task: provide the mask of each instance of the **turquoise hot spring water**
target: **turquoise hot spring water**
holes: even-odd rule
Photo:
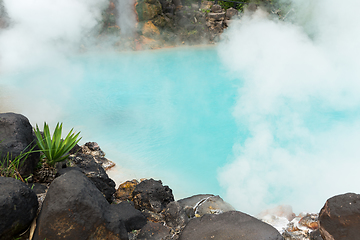
[[[108,173],[117,183],[134,178],[148,178],[161,179],[165,185],[169,185],[177,199],[201,193],[219,194],[242,211],[242,202],[252,203],[243,208],[252,214],[268,206],[280,204],[300,205],[295,210],[317,211],[331,194],[354,189],[346,184],[356,173],[353,159],[338,161],[343,156],[331,148],[339,143],[330,142],[324,147],[313,143],[322,139],[347,139],[341,133],[358,132],[359,110],[343,111],[331,109],[315,99],[300,103],[288,101],[286,111],[266,117],[266,123],[275,130],[270,144],[259,139],[259,150],[253,149],[252,138],[258,130],[251,129],[249,118],[242,121],[237,113],[243,91],[243,76],[231,73],[221,61],[216,47],[200,47],[196,48],[180,48],[138,52],[86,53],[49,63],[45,66],[32,66],[19,71],[1,73],[1,111],[17,111],[27,116],[32,123],[42,125],[43,121],[49,122],[54,128],[56,122],[63,122],[66,127],[81,131],[82,143],[95,140],[117,166]],[[297,137],[288,136],[283,128],[291,120],[283,117],[291,110],[295,120],[302,119],[302,127]],[[323,170],[330,176],[340,170],[341,175],[332,187],[320,194],[322,185],[319,177]],[[325,164],[335,164],[331,169],[325,169]],[[261,144],[269,146],[274,150],[263,149]],[[232,192],[239,192],[240,197],[235,198]],[[317,163],[316,156],[322,156]],[[353,126],[353,131],[346,126]],[[354,166],[349,169],[343,166]]]

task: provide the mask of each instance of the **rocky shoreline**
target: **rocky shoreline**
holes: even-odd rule
[[[265,0],[258,1],[258,4],[250,3],[243,6],[244,11],[240,11],[232,7],[228,8],[224,8],[212,1],[169,0],[134,0],[132,5],[126,11],[132,11],[135,19],[129,16],[121,20],[124,22],[129,22],[130,26],[122,26],[119,15],[124,11],[118,0],[108,0],[108,3],[102,5],[101,11],[101,18],[97,20],[97,24],[79,41],[79,48],[81,52],[90,50],[94,48],[99,50],[111,46],[111,48],[122,51],[131,50],[144,50],[155,49],[187,45],[196,45],[213,44],[219,42],[223,31],[235,20],[240,19],[243,14],[252,14],[257,8],[261,7],[270,15],[277,17],[279,14],[269,2]],[[10,28],[16,25],[7,12],[2,0],[0,0],[0,29]],[[131,30],[125,29],[131,27]]]
[[[116,189],[114,181],[108,177],[106,170],[114,166],[114,163],[105,158],[105,154],[96,142],[88,142],[81,146],[74,147],[68,160],[57,165],[55,171],[37,167],[38,155],[31,156],[25,160],[20,169],[26,183],[10,177],[0,177],[0,239],[89,239],[178,239],[182,240],[199,239],[251,239],[255,240],[270,239],[300,240],[305,239],[319,240],[342,239],[357,239],[360,233],[359,211],[360,195],[351,193],[333,197],[328,200],[319,214],[301,214],[297,217],[288,207],[278,207],[276,216],[269,210],[256,218],[236,210],[219,196],[208,194],[201,194],[175,201],[171,188],[153,179],[129,180],[123,183]],[[0,113],[0,151],[3,159],[4,152],[11,152],[14,156],[24,147],[34,142],[32,127],[25,116],[12,113]]]

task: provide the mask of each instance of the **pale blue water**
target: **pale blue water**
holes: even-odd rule
[[[111,172],[111,176],[118,182],[134,178],[152,177],[161,180],[172,188],[176,197],[180,198],[200,193],[220,194],[224,198],[241,207],[241,199],[228,199],[225,190],[236,191],[253,188],[249,180],[256,179],[267,181],[267,188],[260,190],[269,192],[264,201],[269,205],[282,203],[291,204],[294,199],[301,199],[306,188],[315,185],[316,176],[324,171],[324,158],[327,172],[336,171],[340,167],[338,159],[354,164],[352,150],[348,150],[348,157],[343,157],[341,147],[338,151],[334,147],[345,141],[357,143],[358,137],[348,138],[340,135],[341,131],[336,131],[337,127],[350,126],[344,130],[356,133],[360,109],[334,110],[316,99],[303,102],[288,102],[289,109],[301,119],[310,136],[320,136],[315,143],[297,136],[288,136],[284,130],[279,134],[274,130],[274,148],[280,148],[295,156],[283,162],[266,155],[247,160],[254,165],[249,172],[241,172],[242,168],[237,167],[233,180],[240,179],[237,189],[225,189],[220,187],[218,179],[218,171],[228,163],[233,162],[235,157],[246,156],[246,148],[241,152],[232,149],[234,145],[247,146],[243,144],[252,137],[247,125],[237,116],[233,116],[234,107],[239,104],[238,90],[242,88],[243,81],[240,76],[234,79],[221,62],[216,48],[205,48],[182,48],[143,52],[83,54],[37,68],[24,69],[18,72],[5,73],[1,74],[1,96],[6,95],[4,105],[9,105],[8,109],[25,114],[33,124],[47,121],[53,126],[60,120],[68,130],[72,127],[81,132],[82,142],[97,141],[109,158],[117,163],[117,170]],[[288,112],[266,116],[266,123],[276,129],[286,122]],[[336,181],[340,185],[335,192],[352,191],[354,188]],[[333,191],[322,191],[322,196],[315,206],[320,206]],[[339,142],[321,143],[326,139],[337,139],[339,135]],[[303,181],[305,188],[299,191]],[[252,201],[253,196],[244,196]],[[276,161],[269,164],[269,158]],[[296,155],[299,147],[301,155]],[[357,172],[348,177],[357,176]],[[295,180],[303,176],[302,181]],[[251,152],[258,152],[256,147]],[[306,198],[312,203],[313,199]]]
[[[236,87],[220,62],[215,48],[166,50],[147,52],[81,56],[72,60],[74,64],[83,69],[83,80],[71,87],[78,89],[72,93],[72,97],[65,108],[68,114],[63,120],[73,125],[81,125],[81,131],[86,135],[91,131],[91,141],[97,141],[110,158],[120,166],[137,171],[136,177],[150,177],[159,178],[174,189],[174,194],[180,197],[198,193],[209,193],[218,194],[222,193],[217,180],[217,168],[222,166],[231,158],[233,145],[238,132],[232,113],[236,94]]]

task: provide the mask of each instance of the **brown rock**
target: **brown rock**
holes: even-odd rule
[[[226,10],[226,19],[230,19],[233,18],[233,17],[238,15],[238,11],[237,10],[233,8],[230,8]]]
[[[162,13],[162,9],[161,4],[158,0],[155,0],[154,3],[149,3],[143,0],[137,0],[136,7],[136,11],[138,16],[138,20],[141,21],[147,21],[152,19],[156,16]]]
[[[319,216],[319,228],[321,235],[324,240],[358,240],[360,235],[360,194],[350,193],[341,195],[335,196],[327,200],[324,206],[321,210]]]
[[[221,13],[222,11],[222,9],[220,5],[216,4],[214,4],[213,6],[212,4],[211,11],[213,13]]]
[[[132,201],[132,194],[138,183],[139,182],[135,179],[132,179],[134,180],[123,182],[125,183],[120,184],[114,195],[116,199],[118,199],[122,201],[126,201],[127,200]]]
[[[208,16],[210,20],[221,21],[223,21],[225,18],[225,13],[208,13]]]
[[[200,8],[204,10],[210,10],[213,5],[214,5],[214,2],[210,1],[202,1],[201,4]]]

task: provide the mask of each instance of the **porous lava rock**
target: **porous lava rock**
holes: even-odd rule
[[[33,148],[36,144],[35,136],[34,136],[32,127],[28,119],[24,116],[20,114],[12,113],[0,113],[0,162],[3,163],[4,159],[9,152],[10,159],[13,159],[23,153]],[[27,158],[22,160],[20,164],[20,174],[26,176],[27,176],[34,172],[36,166],[39,160],[40,152],[32,152]]]
[[[184,209],[177,201],[173,201],[175,202],[170,202],[164,210],[163,213],[167,226],[174,228],[178,228],[178,229],[186,225],[190,219],[189,218]]]
[[[353,193],[345,193],[347,194],[338,195],[331,198],[327,200],[324,206],[321,210],[319,214],[319,222],[320,228],[319,228],[321,235],[324,240],[356,240],[360,238],[360,195]]]
[[[316,230],[311,232],[310,235],[310,240],[323,240],[322,236],[321,238],[321,234],[319,230],[319,229]]]
[[[136,11],[138,18],[139,21],[147,21],[152,19],[156,16],[162,13],[162,7],[161,3],[157,0],[136,0]]]
[[[120,184],[114,195],[116,199],[120,200],[121,201],[125,201],[127,200],[132,201],[132,194],[136,187],[138,183],[139,182],[135,179],[132,179],[134,180],[123,182],[125,183]]]
[[[171,239],[170,230],[169,228],[160,223],[148,222],[141,230],[136,239],[139,240],[154,240]]]
[[[161,181],[156,181],[153,179],[148,179],[150,180],[145,180],[138,184],[133,192],[133,200],[136,209],[143,210],[147,209],[156,213],[160,212],[166,207],[168,203],[174,201],[174,197],[171,189],[167,186],[163,186]]]
[[[96,239],[128,239],[126,227],[124,222],[121,218],[121,215],[116,208],[110,207],[110,205],[92,181],[79,171],[69,171],[54,180],[51,184],[49,188],[41,210],[37,220],[37,224],[33,239],[38,240],[49,239],[53,240],[64,239],[75,239],[79,240]]]
[[[277,230],[271,226],[259,220],[244,213],[236,211],[232,211],[220,214],[207,214],[200,218],[191,219],[180,235],[179,240],[197,240],[201,239],[222,240],[231,240],[235,239],[248,240],[283,240],[283,238]]]
[[[95,185],[104,195],[107,200],[111,203],[113,199],[113,195],[116,191],[115,187],[116,185],[114,181],[109,177],[104,169],[101,164],[97,163],[95,160],[96,157],[91,155],[80,153],[78,153],[74,156],[70,156],[71,164],[72,166],[80,168],[81,170]]]
[[[27,185],[20,181],[13,178],[4,177],[0,177],[0,239],[4,240],[11,239],[24,231],[28,228],[35,217],[37,212],[38,206],[37,196]]]

